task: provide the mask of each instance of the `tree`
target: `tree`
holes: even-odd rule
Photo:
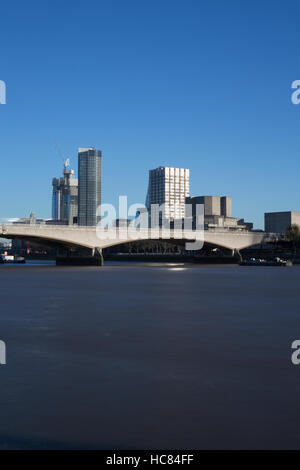
[[[293,252],[295,255],[296,251],[296,246],[297,242],[300,242],[300,228],[298,225],[294,224],[291,224],[286,231],[285,236],[288,241],[292,243],[293,248]]]

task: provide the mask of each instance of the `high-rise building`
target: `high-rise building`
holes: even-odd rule
[[[100,220],[100,216],[97,216],[97,209],[101,204],[101,198],[102,152],[92,147],[88,148],[79,148],[78,153],[78,177],[79,181],[78,186],[78,224],[82,226],[96,226]]]
[[[73,176],[75,171],[71,169],[69,159],[67,159],[64,164],[63,177],[59,178],[53,178],[52,183],[53,188],[52,203],[52,219],[64,222],[71,225],[77,223],[78,209],[78,180]]]
[[[189,195],[189,169],[176,168],[170,167],[161,167],[149,171],[149,180],[146,204],[148,210],[151,211],[151,204],[165,205],[165,209],[163,215],[165,219],[171,220],[183,218],[185,215],[185,200]]]

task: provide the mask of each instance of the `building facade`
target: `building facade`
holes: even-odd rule
[[[170,167],[161,167],[149,171],[149,180],[146,204],[146,206],[149,212],[152,204],[164,205],[164,218],[168,220],[173,220],[183,218],[185,214],[185,201],[189,194],[189,179],[190,173],[189,169],[176,168]]]
[[[195,204],[204,204],[204,216],[222,216],[232,218],[232,198],[229,196],[194,196],[186,198],[186,203],[195,206]]]
[[[101,207],[101,191],[102,169],[102,153],[100,150],[96,150],[93,146],[89,148],[79,148],[78,153],[78,224],[82,226],[96,226],[100,220],[100,216],[97,216],[97,210],[100,205]]]
[[[52,199],[52,219],[56,221],[70,225],[76,224],[78,215],[78,180],[74,176],[74,170],[71,169],[69,159],[64,163],[63,177],[59,178],[53,178],[52,183],[53,188]]]
[[[190,204],[192,207],[192,215],[194,220],[196,216],[196,209],[197,205],[204,205],[204,225],[206,229],[217,229],[240,230],[250,230],[253,228],[253,224],[245,221],[243,219],[232,217],[232,198],[229,196],[195,196],[186,198],[186,204]]]
[[[286,211],[284,212],[273,212],[264,214],[265,224],[265,232],[279,233],[284,234],[290,225],[297,225],[300,227],[300,211]]]

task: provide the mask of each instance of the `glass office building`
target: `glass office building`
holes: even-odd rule
[[[101,217],[96,215],[97,209],[101,204],[101,198],[102,152],[92,147],[90,148],[79,148],[78,153],[78,224],[82,226],[96,226]]]

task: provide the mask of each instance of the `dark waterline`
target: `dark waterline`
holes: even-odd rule
[[[227,448],[300,448],[299,428],[300,412],[300,367],[291,364],[291,342],[300,338],[300,265],[291,268],[222,266],[191,266],[172,263],[168,265],[135,266],[131,265],[79,268],[44,266],[0,266],[1,311],[0,316],[0,338],[7,343],[7,364],[0,367],[0,448],[91,448],[120,449],[157,448],[204,449]]]

